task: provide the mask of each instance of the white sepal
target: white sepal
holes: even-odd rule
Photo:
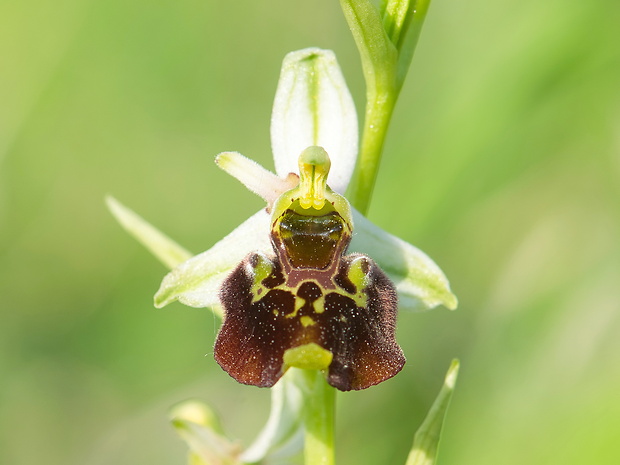
[[[156,257],[166,266],[171,269],[186,260],[190,258],[192,254],[142,218],[130,209],[122,204],[112,196],[106,196],[106,204],[111,212],[124,229],[141,243]]]
[[[388,233],[373,223],[356,210],[352,209],[355,227],[353,238],[348,251],[366,253],[383,269],[396,285],[399,299],[399,308],[416,311],[422,311],[431,309],[439,305],[443,305],[452,310],[457,307],[457,299],[451,291],[447,278],[434,261],[423,252],[410,244]]]
[[[340,193],[344,193],[352,175],[358,153],[358,124],[354,103],[333,52],[316,48],[309,48],[289,53],[284,59],[272,112],[271,131],[272,147],[277,175],[283,178],[292,172],[298,173],[297,163],[299,154],[308,146],[321,146],[329,153],[332,163],[328,182],[331,188]]]
[[[263,209],[256,213],[208,250],[182,263],[166,275],[155,297],[155,306],[160,308],[176,300],[186,305],[194,307],[211,307],[221,314],[221,308],[219,302],[219,290],[225,278],[241,261],[250,252],[259,251],[269,254],[273,251],[269,238],[270,226],[270,215]]]

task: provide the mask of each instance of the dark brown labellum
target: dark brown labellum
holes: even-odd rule
[[[265,387],[273,386],[288,368],[283,361],[286,350],[313,343],[330,352],[333,358],[326,370],[327,382],[342,391],[363,389],[381,382],[397,374],[405,364],[405,358],[395,339],[395,327],[397,312],[397,294],[392,283],[371,258],[360,254],[345,254],[351,235],[349,226],[335,210],[323,214],[303,215],[297,209],[287,209],[275,220],[271,235],[275,254],[270,257],[257,253],[249,254],[226,279],[219,295],[225,311],[225,319],[215,344],[215,358],[225,371],[241,383]]]

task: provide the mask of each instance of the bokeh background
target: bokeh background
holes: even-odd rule
[[[210,402],[221,415],[229,432],[247,444],[266,417],[269,391],[237,385],[214,363],[211,354],[218,323],[208,311],[175,304],[155,311],[151,300],[166,270],[116,224],[103,205],[104,194],[112,194],[195,253],[207,248],[262,205],[260,200],[212,164],[215,153],[235,149],[270,167],[269,118],[281,60],[288,51],[314,45],[335,50],[361,112],[364,88],[357,52],[336,1],[99,0],[0,2],[0,463],[9,465],[182,464],[186,449],[167,422],[168,409],[175,403],[193,396]],[[445,427],[439,464],[618,464],[620,456],[620,2],[613,0],[434,1],[394,118],[369,217],[376,223],[424,249],[443,267],[460,299],[459,310],[400,315],[398,336],[409,362],[399,377],[367,391],[338,396],[338,457],[341,464],[403,464],[414,433],[436,394],[452,357],[462,359],[460,378]]]

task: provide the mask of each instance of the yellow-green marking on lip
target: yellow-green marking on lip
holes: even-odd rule
[[[324,349],[315,343],[309,343],[304,345],[289,349],[284,352],[283,360],[286,365],[293,367],[305,369],[314,369],[323,370],[328,368],[331,363],[333,358],[333,354],[327,350]]]

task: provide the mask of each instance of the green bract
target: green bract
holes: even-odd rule
[[[187,401],[176,406],[171,413],[172,424],[180,436],[186,441],[190,448],[189,459],[190,465],[239,465],[243,463],[240,458],[242,452],[239,445],[231,441],[224,435],[218,420],[213,411],[206,405],[197,401]]]

